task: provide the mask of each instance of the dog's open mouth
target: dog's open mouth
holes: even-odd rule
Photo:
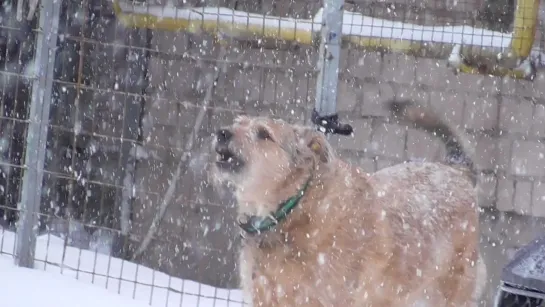
[[[219,145],[215,148],[217,155],[216,165],[220,168],[225,170],[236,171],[241,168],[243,164],[242,160],[227,147]]]

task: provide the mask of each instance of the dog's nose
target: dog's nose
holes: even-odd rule
[[[232,132],[226,129],[221,129],[217,131],[216,135],[217,139],[217,142],[220,144],[224,144],[228,142],[232,137]]]

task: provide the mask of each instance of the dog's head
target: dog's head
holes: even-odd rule
[[[269,187],[284,183],[288,176],[298,169],[313,165],[320,165],[329,164],[334,158],[334,152],[322,133],[312,128],[293,125],[281,120],[277,120],[263,117],[255,117],[239,116],[231,126],[221,128],[216,133],[213,144],[217,157],[215,164],[216,173],[220,175],[221,179],[228,181],[237,188],[243,188],[249,183],[259,182]]]

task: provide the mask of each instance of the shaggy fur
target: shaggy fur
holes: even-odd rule
[[[397,165],[370,175],[340,160],[322,134],[313,129],[291,125],[283,121],[264,118],[238,117],[231,126],[218,131],[214,146],[218,156],[214,173],[219,180],[229,182],[235,189],[240,219],[249,216],[265,216],[278,209],[278,204],[296,193],[310,177],[311,182],[299,205],[287,218],[270,231],[244,239],[239,265],[242,287],[248,301],[255,306],[335,306],[352,307],[375,306],[453,306],[476,306],[476,280],[478,273],[478,218],[472,184],[463,170],[436,163],[409,163]]]

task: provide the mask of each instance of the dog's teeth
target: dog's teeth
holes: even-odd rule
[[[230,157],[227,159],[227,162],[232,162],[233,159]]]

